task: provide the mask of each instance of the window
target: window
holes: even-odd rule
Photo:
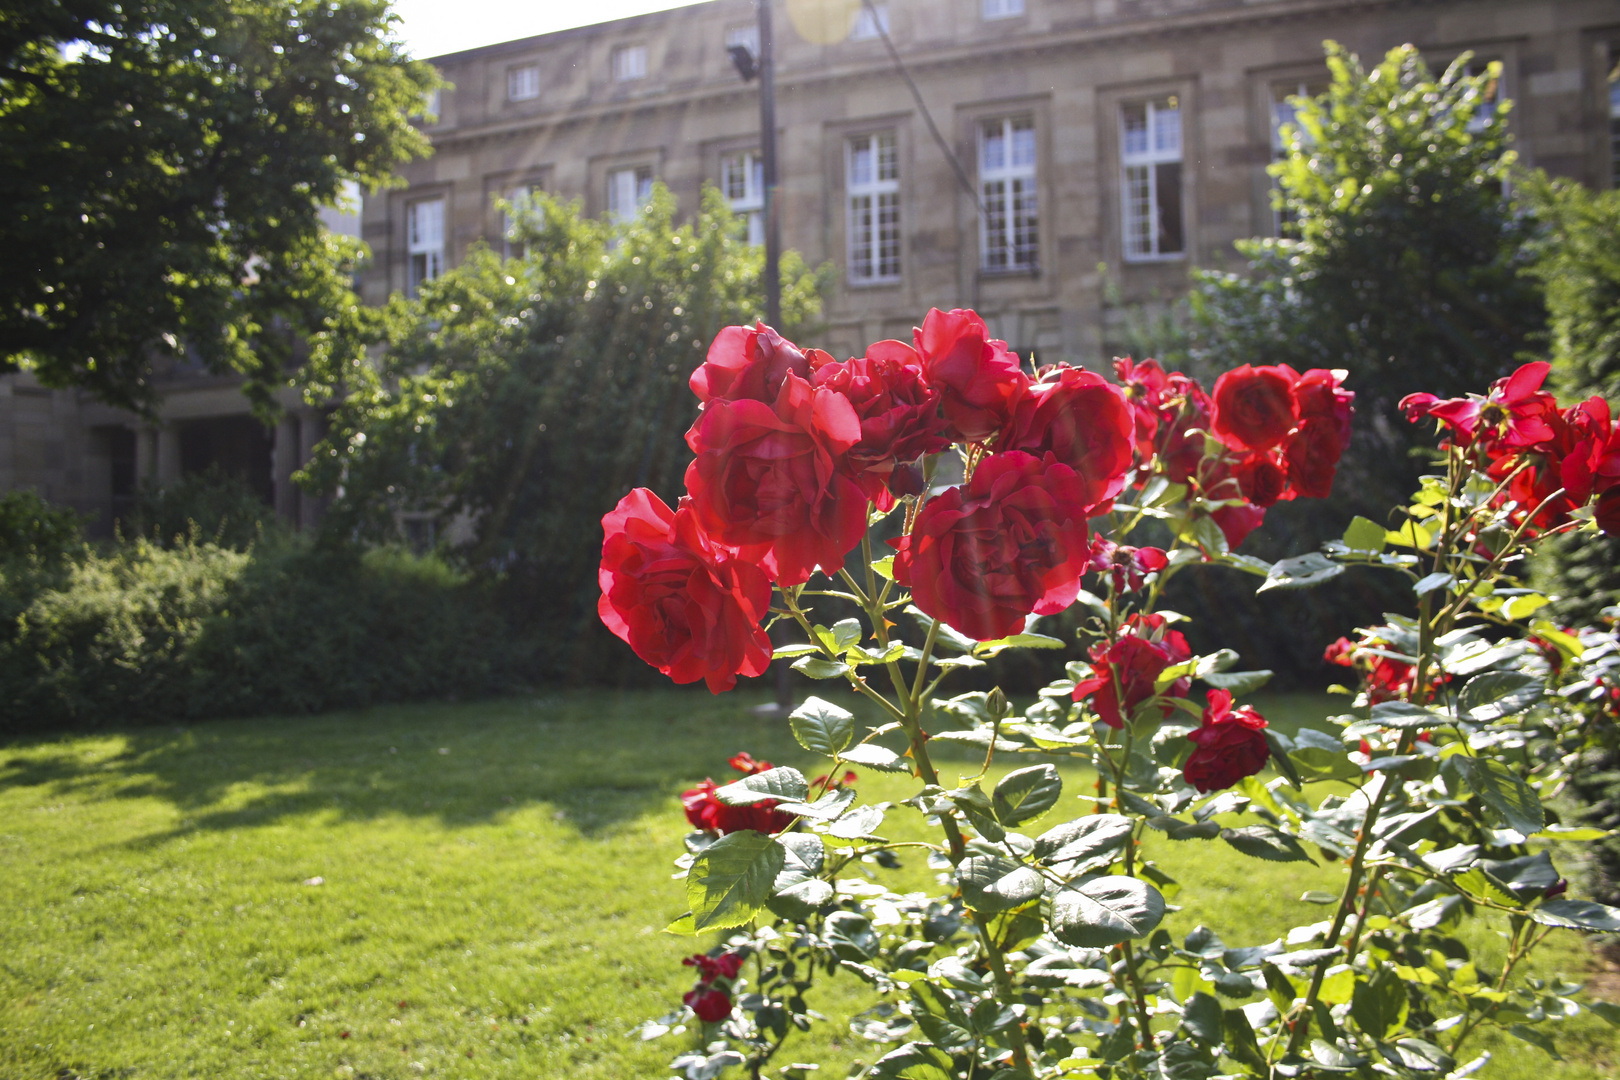
[[[1024,0],[982,0],[982,18],[986,21],[1020,16],[1024,14],[1025,10]]]
[[[859,7],[857,16],[850,35],[850,40],[868,40],[875,39],[890,32],[889,7],[884,1],[867,6],[864,2]]]
[[[1620,42],[1611,47],[1611,68],[1607,79],[1611,143],[1611,185],[1620,189]]]
[[[650,166],[634,166],[610,170],[607,175],[607,206],[610,217],[616,222],[625,222],[635,217],[652,194],[653,174]]]
[[[734,25],[727,28],[725,36],[725,43],[728,49],[735,46],[745,47],[756,59],[760,56],[759,31],[757,23]]]
[[[1270,121],[1272,161],[1280,161],[1288,156],[1288,147],[1284,143],[1282,131],[1285,126],[1297,127],[1298,107],[1293,99],[1324,95],[1328,89],[1326,84],[1297,81],[1272,84],[1271,89]],[[1282,208],[1273,208],[1274,236],[1294,236],[1294,214]],[[1302,137],[1309,138],[1302,131]]]
[[[612,78],[618,82],[632,81],[645,78],[647,74],[647,46],[638,44],[616,47],[612,53]]]
[[[848,214],[848,276],[853,283],[897,282],[900,277],[900,199],[897,149],[894,133],[886,132],[855,137],[846,144]]]
[[[983,208],[980,233],[981,267],[987,271],[1035,270],[1038,266],[1037,158],[1034,122],[1030,117],[994,119],[979,125],[979,161],[980,195]]]
[[[1178,97],[1170,96],[1159,100],[1124,104],[1121,112],[1122,208],[1125,259],[1139,261],[1178,257],[1184,253],[1183,221],[1181,120]]]
[[[758,151],[748,151],[726,155],[721,162],[721,187],[734,213],[746,219],[748,243],[756,246],[764,244],[764,224],[763,220],[764,194],[763,159]]]
[[[1501,98],[1500,75],[1498,78],[1488,81],[1485,88],[1485,100],[1470,119],[1468,126],[1470,133],[1477,134],[1483,131],[1492,118],[1497,115]],[[1465,71],[1468,76],[1478,78],[1486,75],[1490,66],[1490,61],[1474,59],[1467,64]]]
[[[514,102],[538,98],[540,90],[539,65],[526,65],[508,69],[508,100]]]
[[[504,197],[511,205],[511,209],[501,213],[501,226],[505,255],[509,259],[520,259],[526,256],[526,245],[522,239],[513,235],[518,216],[532,209],[536,196],[544,190],[540,184],[530,183],[515,186],[505,192]]]
[[[406,206],[406,218],[408,269],[407,292],[413,297],[422,283],[433,280],[442,274],[444,258],[444,219],[445,201],[442,197],[415,201]]]

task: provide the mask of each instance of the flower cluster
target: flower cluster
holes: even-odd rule
[[[1232,707],[1232,693],[1223,689],[1212,689],[1208,694],[1200,728],[1187,734],[1195,746],[1184,767],[1184,777],[1201,793],[1227,788],[1264,768],[1270,756],[1270,749],[1262,732],[1267,726],[1266,720],[1251,706]]]
[[[1528,527],[1539,530],[1556,529],[1570,522],[1572,514],[1590,503],[1598,527],[1607,535],[1620,535],[1620,429],[1614,425],[1609,404],[1598,396],[1561,410],[1552,394],[1541,389],[1551,368],[1547,362],[1531,362],[1493,383],[1486,394],[1445,400],[1428,393],[1410,394],[1399,403],[1409,421],[1434,418],[1446,429],[1451,443],[1477,454],[1487,476],[1501,488],[1496,497],[1498,506],[1511,506],[1516,524],[1529,518]]]
[[[713,780],[707,778],[697,786],[681,793],[680,797],[688,821],[697,829],[724,835],[744,830],[751,830],[767,834],[778,833],[793,823],[795,817],[775,808],[778,804],[773,800],[765,800],[749,805],[730,805],[722,802],[716,794],[717,786]],[[728,765],[747,776],[766,771],[773,767],[770,762],[756,761],[745,751],[729,759]]]
[[[741,952],[727,951],[716,955],[696,954],[683,960],[683,965],[697,968],[700,976],[695,986],[683,996],[683,1002],[704,1023],[717,1023],[729,1017],[732,1010],[731,985],[738,975],[745,958]]]
[[[1360,632],[1356,642],[1342,636],[1327,647],[1324,654],[1325,662],[1355,670],[1361,679],[1361,693],[1365,696],[1367,705],[1405,699],[1411,696],[1415,684],[1416,672],[1414,664],[1400,658],[1402,649],[1415,647],[1414,635],[1398,625],[1367,628]],[[1428,680],[1430,689],[1443,685],[1448,677],[1443,673],[1437,673]]]
[[[1119,636],[1111,642],[1099,642],[1090,649],[1091,676],[1077,682],[1073,691],[1074,701],[1091,700],[1091,707],[1104,723],[1117,729],[1135,715],[1137,709],[1151,699],[1159,700],[1160,716],[1168,716],[1172,707],[1166,699],[1185,697],[1190,689],[1191,679],[1182,675],[1161,689],[1156,686],[1159,677],[1166,669],[1191,659],[1193,652],[1181,632],[1169,628],[1167,617],[1155,614],[1134,614],[1126,620]]]

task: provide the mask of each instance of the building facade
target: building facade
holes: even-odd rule
[[[844,356],[886,336],[905,339],[929,307],[973,306],[1018,351],[1095,366],[1113,353],[1121,307],[1175,297],[1185,290],[1190,268],[1228,264],[1234,240],[1278,230],[1266,167],[1278,153],[1277,128],[1291,116],[1288,98],[1325,82],[1322,41],[1333,38],[1373,64],[1389,47],[1412,42],[1435,67],[1471,51],[1477,63],[1502,62],[1501,96],[1515,100],[1510,124],[1522,162],[1599,187],[1620,180],[1620,0],[879,0],[875,4],[774,0],[782,243],[838,270],[819,345]],[[433,61],[450,84],[424,123],[436,153],[403,169],[406,186],[365,200],[357,228],[374,255],[358,286],[371,304],[439,275],[480,241],[504,250],[505,222],[495,200],[537,190],[582,201],[589,214],[629,215],[661,180],[689,215],[707,182],[719,187],[761,236],[758,84],[741,80],[728,47],[758,48],[753,0],[712,2],[441,56]],[[0,380],[0,489],[27,486],[109,524],[140,483],[164,482],[213,462],[248,479],[288,519],[309,524],[320,510],[288,481],[322,433],[320,416],[297,405],[274,432],[257,425],[233,382],[179,369],[164,380],[162,422],[154,426],[15,375]]]

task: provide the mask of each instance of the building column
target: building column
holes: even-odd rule
[[[298,460],[301,466],[312,458],[314,446],[326,435],[326,420],[320,413],[306,412],[299,415]],[[324,499],[299,491],[298,526],[300,530],[312,530],[319,524],[324,508]]]
[[[180,479],[181,472],[179,429],[171,422],[156,429],[156,483],[161,486],[166,486]]]
[[[272,478],[274,494],[274,507],[276,514],[290,525],[297,526],[299,519],[299,490],[292,481],[292,475],[302,463],[300,440],[300,419],[298,414],[289,411],[282,418],[275,430],[272,452]]]
[[[156,429],[138,425],[135,429],[135,477],[137,489],[157,484],[157,446],[158,434]]]

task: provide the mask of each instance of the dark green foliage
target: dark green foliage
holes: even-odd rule
[[[168,550],[137,540],[105,556],[91,553],[61,574],[8,573],[1,594],[22,597],[0,634],[0,732],[68,725],[165,722],[216,716],[315,711],[385,702],[489,692],[502,687],[512,654],[486,596],[440,562],[385,549],[367,553],[270,545],[248,554],[190,541]]]
[[[506,261],[482,247],[411,301],[396,298],[385,315],[387,338],[380,364],[320,353],[311,364],[309,394],[331,396],[330,433],[308,467],[317,488],[342,492],[328,519],[333,532],[382,540],[395,536],[400,511],[433,512],[459,561],[479,575],[500,580],[498,592],[511,620],[551,646],[545,677],[645,677],[646,668],[601,626],[596,614],[602,518],[631,487],[649,487],[674,506],[692,455],[682,439],[698,408],[686,382],[720,328],[757,319],[762,253],[746,243],[723,198],[711,188],[691,225],[676,226],[674,199],[660,186],[639,218],[620,228],[580,217],[579,208],[540,197],[532,208],[514,208],[527,258]],[[790,252],[783,262],[784,329],[790,334],[816,313],[821,279]]]
[[[115,406],[150,407],[154,358],[188,354],[214,369],[243,371],[261,403],[278,383],[299,336],[325,333],[349,311],[347,271],[357,247],[324,235],[317,212],[339,200],[345,180],[382,187],[400,162],[428,152],[428,142],[408,121],[437,81],[429,65],[409,59],[391,29],[387,0],[64,0],[22,0],[0,16],[0,229],[8,257],[0,267],[0,372],[30,366],[48,386],[81,386]]]
[[[81,517],[69,509],[51,505],[31,490],[19,489],[0,495],[0,562],[29,557],[45,562],[58,562],[80,545]]]
[[[209,543],[236,551],[245,551],[268,533],[284,533],[285,527],[249,484],[212,469],[203,473],[187,476],[166,487],[142,489],[126,532],[131,536],[143,537],[164,548],[197,543]]]

